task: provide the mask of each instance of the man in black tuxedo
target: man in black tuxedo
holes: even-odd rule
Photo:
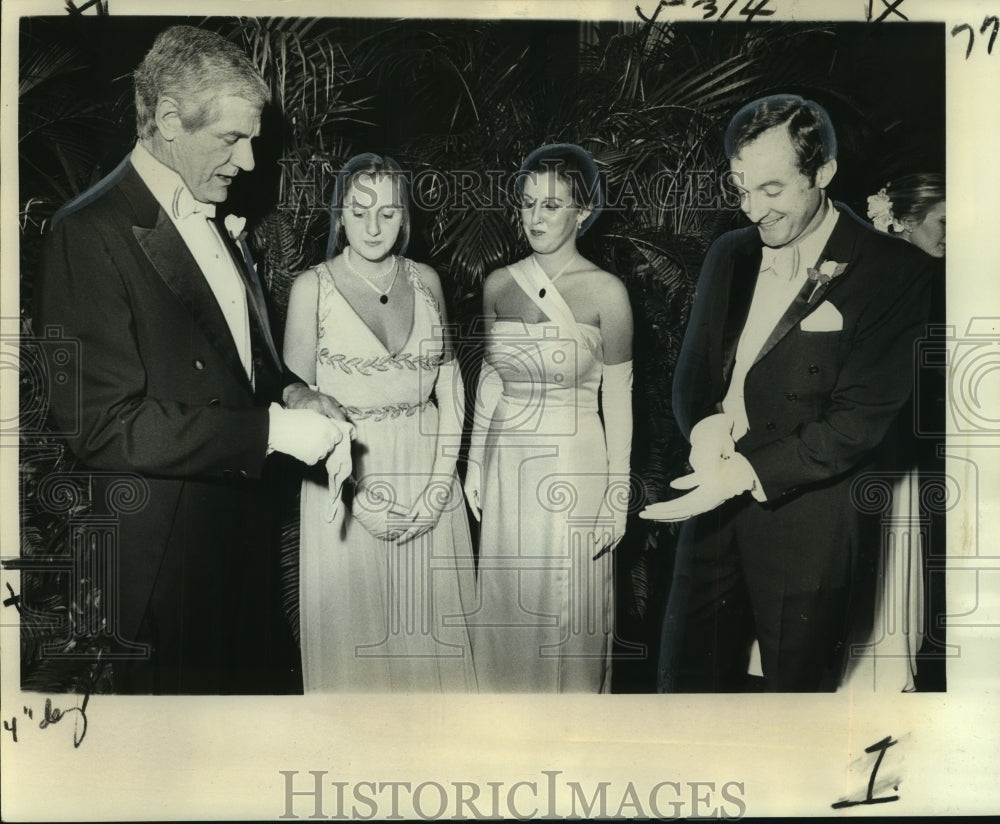
[[[912,391],[914,345],[926,322],[931,271],[927,259],[910,245],[877,231],[824,194],[837,169],[835,133],[826,112],[817,103],[782,94],[752,102],[734,115],[724,139],[742,209],[754,226],[727,233],[713,242],[703,266],[672,387],[676,421],[691,444],[691,473],[671,485],[692,491],[676,499],[648,507],[642,517],[664,521],[684,521],[663,632],[659,687],[661,691],[737,691],[745,689],[749,652],[754,636],[759,640],[765,690],[815,691],[836,689],[861,553],[878,550],[861,534],[862,519],[852,500],[852,481],[864,468]]]
[[[131,693],[265,693],[297,691],[297,651],[278,601],[276,491],[269,483],[269,452],[278,451],[312,464],[327,455],[344,436],[338,424],[313,409],[285,409],[278,403],[283,393],[309,391],[282,367],[272,339],[260,285],[231,219],[226,227],[215,220],[215,205],[225,201],[234,176],[255,166],[252,147],[269,90],[242,51],[214,33],[179,25],[160,34],[134,75],[139,139],[134,149],[108,177],[61,209],[53,220],[36,285],[35,333],[56,329],[80,345],[80,408],[54,393],[50,412],[60,432],[73,432],[68,445],[90,473],[94,512],[103,508],[113,484],[132,483],[136,512],[118,517],[117,568],[105,572],[110,618],[120,639],[149,649],[143,659],[115,664],[116,691]]]

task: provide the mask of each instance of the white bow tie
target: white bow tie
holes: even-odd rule
[[[799,264],[799,250],[797,245],[774,248],[766,246],[762,248],[761,274],[769,269],[774,276],[787,280],[792,280],[798,272]]]
[[[175,219],[182,220],[194,214],[199,214],[208,219],[214,218],[216,210],[215,204],[202,202],[195,199],[188,188],[180,185],[175,191],[172,200],[172,211]]]

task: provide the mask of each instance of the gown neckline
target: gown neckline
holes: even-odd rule
[[[409,330],[405,339],[396,351],[392,351],[389,347],[375,332],[369,325],[365,319],[338,287],[333,273],[328,261],[324,261],[322,265],[325,267],[335,291],[340,297],[343,302],[372,338],[389,357],[396,357],[405,350],[413,335],[416,325],[417,290],[414,284],[411,270],[409,265],[409,261],[404,258],[402,260],[407,269],[407,281],[411,286],[413,292],[411,306]]]

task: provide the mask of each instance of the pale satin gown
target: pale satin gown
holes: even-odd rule
[[[465,617],[474,600],[474,563],[463,497],[455,474],[439,479],[429,494],[443,495],[447,501],[436,528],[405,544],[375,538],[351,512],[359,504],[352,481],[344,484],[342,503],[332,521],[329,484],[321,471],[303,482],[301,504],[300,585],[300,623],[305,691],[428,691],[463,692],[477,689]],[[431,397],[441,361],[440,315],[435,298],[420,279],[415,264],[401,258],[402,269],[414,289],[413,325],[408,339],[398,352],[390,353],[339,292],[325,263],[318,266],[317,379],[320,390],[338,399],[358,429],[352,452],[354,480],[383,496],[369,508],[370,517],[392,524],[382,504],[404,514],[425,490],[435,458],[438,413]]]
[[[548,294],[562,302],[561,313],[548,306],[550,320],[537,323],[497,320],[489,331],[485,361],[498,371],[504,387],[487,436],[482,477],[482,522],[478,573],[479,609],[468,619],[481,692],[608,692],[610,687],[610,660],[613,623],[612,552],[605,552],[595,561],[598,543],[593,532],[614,529],[604,501],[608,483],[605,438],[597,407],[604,352],[600,332],[596,326],[575,323],[560,296]]]

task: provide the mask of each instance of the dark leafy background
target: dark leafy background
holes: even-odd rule
[[[725,125],[742,103],[767,93],[792,92],[817,100],[829,110],[839,134],[839,171],[829,191],[863,216],[866,198],[897,173],[944,170],[944,28],[936,24],[693,24],[593,22],[243,18],[124,18],[71,16],[23,20],[20,47],[19,147],[22,316],[26,331],[41,239],[54,210],[108,173],[130,149],[135,136],[130,75],[159,30],[182,21],[215,29],[246,48],[273,90],[274,104],[265,114],[255,172],[239,177],[225,208],[249,217],[252,247],[269,296],[276,333],[281,336],[289,286],[295,273],[323,258],[328,228],[327,204],[333,172],[356,151],[373,151],[393,156],[414,175],[426,170],[515,171],[528,151],[543,142],[572,141],[592,151],[606,179],[609,200],[616,201],[626,180],[648,181],[662,171],[722,173],[728,167],[721,146]],[[580,243],[584,254],[625,281],[635,314],[635,506],[663,496],[668,479],[683,471],[686,451],[670,413],[670,383],[701,261],[711,240],[744,220],[733,208],[695,209],[650,205],[606,211]],[[471,341],[484,275],[527,251],[511,209],[476,209],[461,203],[414,211],[410,254],[441,272],[452,317]],[[614,672],[616,691],[651,690],[660,617],[669,585],[674,531],[631,519],[627,539],[617,552],[617,632],[623,659]],[[40,653],[43,644],[100,649],[100,638],[88,637],[71,617],[91,608],[68,598],[64,577],[24,572],[22,596],[62,619],[54,627],[23,613],[22,674],[25,688],[53,691],[103,688],[107,667],[55,664]],[[37,505],[37,485],[48,473],[73,467],[58,440],[34,429],[21,433],[22,559],[68,554],[66,520]],[[294,501],[290,501],[283,552],[290,617],[297,624],[295,551],[298,537]],[[22,367],[22,411],[38,408],[45,381]],[[317,187],[289,187],[287,169],[295,165],[318,176]],[[478,352],[471,343],[462,362],[468,388],[475,386]],[[484,202],[498,202],[496,175],[468,194]]]

